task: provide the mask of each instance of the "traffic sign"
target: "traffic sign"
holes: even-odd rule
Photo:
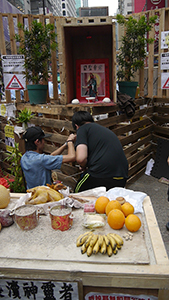
[[[26,85],[25,79],[22,74],[4,74],[4,83],[6,90],[21,90],[25,89]]]
[[[161,73],[161,89],[169,89],[169,73]]]

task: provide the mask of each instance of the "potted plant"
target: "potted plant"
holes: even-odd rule
[[[16,118],[16,122],[19,123],[23,124],[22,125],[23,130],[25,130],[28,126],[28,122],[36,115],[31,113],[33,112],[29,109],[25,108],[20,112],[18,113],[18,117]]]
[[[20,23],[18,23],[18,27],[20,31],[15,37],[16,41],[20,43],[19,48],[19,53],[25,55],[25,62],[24,64],[25,70],[24,74],[29,84],[27,86],[29,98],[31,104],[38,104],[46,102],[47,91],[48,85],[39,84],[42,82],[47,82],[48,78],[48,63],[50,62],[51,54],[51,50],[55,51],[57,47],[56,38],[56,34],[54,31],[54,25],[49,23],[44,25],[36,20],[34,20],[31,25],[30,30],[26,28]],[[40,90],[41,94],[37,97],[35,94],[36,89]],[[42,96],[43,91],[45,95],[42,99]]]
[[[121,47],[119,48],[118,61],[119,70],[118,70],[117,74],[120,92],[130,95],[133,98],[135,98],[136,90],[138,83],[131,80],[135,77],[135,72],[140,69],[144,67],[144,60],[146,56],[146,49],[147,45],[153,43],[154,39],[148,37],[148,33],[150,32],[157,17],[156,15],[148,18],[144,15],[140,17],[140,19],[136,19],[132,16],[125,18],[123,15],[117,14],[116,18],[119,25],[124,27],[124,34],[121,39]],[[129,90],[126,89],[129,85]],[[134,90],[132,87],[134,84]],[[130,94],[130,88],[132,89]]]

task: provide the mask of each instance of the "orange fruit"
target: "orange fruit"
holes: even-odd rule
[[[121,209],[125,216],[126,218],[129,214],[133,214],[134,213],[134,209],[133,205],[128,202],[125,202],[121,207]]]
[[[132,232],[134,232],[138,231],[141,226],[141,222],[140,218],[136,215],[135,214],[131,214],[127,216],[125,220],[125,225],[128,230]]]
[[[95,209],[97,213],[103,214],[105,213],[105,209],[109,201],[109,200],[108,198],[104,196],[101,196],[96,200],[95,205]]]
[[[117,209],[114,209],[110,211],[107,218],[107,221],[110,227],[114,229],[120,229],[124,226],[125,220],[124,214],[123,214],[121,210]]]
[[[112,209],[117,209],[121,210],[121,204],[116,200],[113,200],[109,201],[106,207],[105,213],[106,211],[106,214],[107,216]]]

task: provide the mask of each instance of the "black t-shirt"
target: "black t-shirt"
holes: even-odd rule
[[[76,147],[81,144],[87,145],[88,149],[88,156],[87,161],[88,173],[92,176],[98,178],[103,178],[119,177],[128,178],[128,163],[121,144],[117,136],[110,130],[96,123],[87,123],[79,127],[77,131],[77,136],[75,146]]]

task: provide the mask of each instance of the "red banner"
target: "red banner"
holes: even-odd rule
[[[152,10],[161,8],[165,7],[165,0],[147,0],[147,10]]]

